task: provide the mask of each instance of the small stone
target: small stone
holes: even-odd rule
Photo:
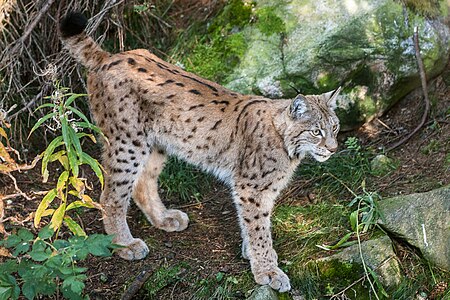
[[[394,161],[390,158],[385,155],[380,154],[371,160],[371,168],[372,174],[376,175],[377,176],[382,176],[387,174],[391,171],[395,170],[396,168]]]
[[[170,248],[174,247],[172,246],[174,245],[170,242],[166,242],[164,243],[165,247]]]
[[[278,297],[276,293],[271,287],[267,285],[262,285],[264,286],[258,286],[247,299],[248,300],[278,300]]]
[[[106,283],[108,280],[108,276],[106,274],[102,273],[100,275],[100,280],[101,282]]]

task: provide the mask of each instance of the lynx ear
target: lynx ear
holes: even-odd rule
[[[329,107],[333,110],[335,110],[337,107],[337,102],[336,104],[337,97],[339,94],[341,90],[341,87],[336,88],[338,89],[323,94],[323,96]]]
[[[295,119],[300,118],[303,114],[307,112],[308,108],[307,109],[306,99],[304,96],[299,94],[292,100],[290,107],[290,114],[293,119]]]

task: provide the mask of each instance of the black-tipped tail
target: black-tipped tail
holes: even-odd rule
[[[82,14],[80,13],[70,13],[61,21],[60,28],[61,34],[63,38],[66,38],[77,35],[83,32],[86,27],[88,19]]]

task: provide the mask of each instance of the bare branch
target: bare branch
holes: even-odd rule
[[[386,151],[388,152],[398,147],[403,144],[407,141],[416,133],[422,128],[425,123],[427,119],[430,107],[430,101],[428,96],[428,92],[427,83],[424,65],[421,56],[420,52],[419,39],[418,28],[416,25],[414,28],[414,36],[413,34],[414,39],[415,53],[419,71],[424,98],[425,108],[422,117],[421,121],[414,130],[405,137],[399,141],[389,147]]]

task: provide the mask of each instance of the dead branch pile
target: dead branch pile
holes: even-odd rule
[[[9,114],[7,121],[14,123],[26,121],[27,117],[34,114],[33,108],[42,103],[44,97],[51,93],[56,78],[65,86],[70,87],[76,91],[85,92],[84,70],[62,49],[57,32],[59,20],[69,11],[81,11],[90,18],[87,29],[101,44],[106,41],[105,45],[112,53],[138,47],[148,48],[164,58],[164,48],[174,41],[181,27],[187,27],[191,22],[193,15],[196,20],[204,20],[221,1],[207,0],[202,1],[162,0],[151,1],[137,0],[133,1],[113,0],[62,1],[48,0],[32,1],[28,0],[2,0],[0,4],[0,63],[0,109],[8,111],[15,103],[18,107]]]

